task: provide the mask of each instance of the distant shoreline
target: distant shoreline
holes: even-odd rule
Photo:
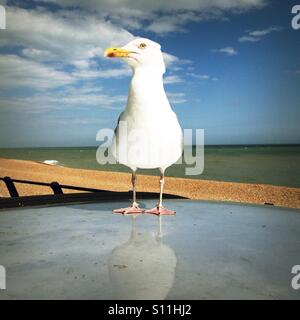
[[[279,144],[205,144],[204,148],[215,147],[286,147],[291,147],[295,146],[296,147],[300,147],[300,143],[283,143]],[[32,147],[34,146],[16,147],[0,147],[0,151],[2,149],[54,149],[63,148],[61,149],[68,148],[83,148],[81,149],[88,148],[97,148],[100,146],[98,145],[94,145],[96,146],[91,145],[92,146],[45,146],[38,146]],[[194,145],[188,145],[194,147],[197,145],[192,144]]]
[[[165,193],[174,194],[196,200],[225,201],[252,204],[272,204],[276,206],[294,208],[300,209],[300,188],[295,188],[262,184],[256,184],[229,182],[171,177],[166,177]],[[22,179],[36,181],[47,182],[58,181],[59,183],[85,187],[116,191],[128,191],[131,187],[129,173],[105,171],[99,171],[47,165],[35,161],[19,160],[0,158],[0,168],[1,176],[9,176],[16,179]],[[158,192],[158,176],[139,175],[137,189],[138,191]],[[26,185],[16,185],[20,195],[33,195],[50,194],[51,190],[45,187]],[[0,181],[0,194],[8,197],[8,193],[3,183]]]

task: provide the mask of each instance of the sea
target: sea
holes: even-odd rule
[[[225,145],[217,146],[205,146],[204,151],[204,168],[202,174],[192,175],[186,175],[186,166],[184,163],[180,164],[175,164],[166,170],[166,176],[196,179],[201,179],[234,182],[267,184],[292,187],[300,187],[300,145]],[[100,165],[96,159],[96,155],[97,147],[60,147],[48,148],[0,148],[0,158],[6,158],[39,161],[52,160],[57,160],[61,166],[95,170],[126,172],[130,172],[130,169],[120,164],[110,164]],[[139,174],[159,175],[159,170],[138,170]],[[191,152],[195,152],[195,147],[192,147]]]

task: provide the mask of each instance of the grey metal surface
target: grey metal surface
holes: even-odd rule
[[[131,216],[112,215],[111,209],[126,206],[125,202],[72,205],[55,207],[23,209],[0,211],[0,264],[6,268],[7,276],[7,290],[0,290],[0,299],[170,299],[276,299],[283,298],[300,299],[300,291],[291,288],[291,269],[293,265],[300,264],[300,211],[270,207],[178,200],[167,200],[164,205],[177,211],[176,216],[165,216],[161,218],[149,215]],[[154,205],[154,201],[148,200],[141,203],[148,208]]]

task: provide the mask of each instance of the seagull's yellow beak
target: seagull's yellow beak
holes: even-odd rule
[[[131,51],[126,50],[121,48],[113,47],[111,48],[107,48],[104,52],[104,57],[119,57],[121,58],[128,57],[131,52]]]

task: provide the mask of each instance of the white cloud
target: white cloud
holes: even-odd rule
[[[89,12],[94,12],[101,17],[109,17],[115,23],[133,29],[139,29],[141,26],[141,21],[147,22],[146,29],[160,34],[184,30],[184,24],[195,21],[211,19],[224,19],[224,14],[229,13],[233,13],[237,14],[248,10],[261,8],[266,5],[266,0],[175,0],[171,3],[167,1],[156,0],[148,1],[142,1],[128,0],[126,1],[96,0],[83,1],[79,0],[49,0],[46,2],[53,2],[64,8],[80,8]]]
[[[262,30],[251,31],[247,33],[251,36],[258,37],[260,37],[264,36],[275,31],[279,31],[283,29],[280,27],[269,27],[269,28]]]
[[[165,63],[167,67],[175,63],[178,63],[179,62],[179,58],[171,54],[164,52],[163,53],[163,58]]]
[[[49,66],[33,61],[28,60],[15,55],[0,55],[0,68],[1,72],[0,83],[0,88],[27,87],[35,88],[39,90],[53,88],[63,86],[74,82],[76,80],[66,72],[56,70]]]
[[[43,0],[46,2],[52,2],[67,7],[80,7],[87,10],[96,10],[99,12],[105,11],[111,14],[117,13],[129,16],[135,16],[139,14],[145,16],[157,11],[164,12],[179,10],[206,10],[213,9],[234,10],[238,9],[241,10],[245,10],[257,7],[261,7],[265,4],[265,0],[172,0],[172,7],[169,2],[159,0],[145,1],[126,0],[126,1],[98,0],[83,1],[79,0]]]
[[[276,32],[282,30],[282,27],[274,26],[267,28],[266,29],[250,31],[249,30],[247,31],[246,32],[247,35],[243,36],[238,39],[240,43],[241,42],[256,42],[261,40],[267,35],[271,33]]]
[[[261,40],[261,38],[248,36],[243,36],[238,39],[240,43],[241,42],[256,42]]]
[[[171,70],[172,72],[173,73],[177,71],[181,71],[187,64],[191,64],[193,62],[192,61],[185,59],[181,59],[178,57],[174,55],[164,52],[163,51],[163,56],[164,60],[167,70]],[[181,76],[174,74],[170,75],[168,75],[164,77],[164,84],[167,84],[180,83],[184,81]]]
[[[186,65],[190,64],[193,62],[187,59],[182,59],[174,55],[164,52],[163,51],[163,56],[164,60],[167,70],[171,70],[173,73],[178,71],[182,71],[183,69],[187,69]],[[178,75],[173,74],[173,75],[166,76],[164,79],[164,83],[166,84],[183,82],[183,79]]]
[[[216,49],[212,50],[213,52],[218,53],[223,53],[228,56],[234,56],[238,54],[238,53],[233,47],[227,46],[229,47],[219,48],[221,49]]]
[[[174,32],[182,32],[186,31],[184,27],[185,24],[189,22],[195,22],[199,21],[203,19],[200,14],[194,13],[196,12],[189,12],[181,13],[177,13],[170,15],[166,15],[156,19],[151,23],[150,23],[146,29],[147,31],[151,31],[160,34],[164,34]]]
[[[7,30],[1,34],[0,47],[21,47],[19,55],[0,55],[1,78],[0,83],[0,88],[15,87],[28,87],[38,90],[43,90],[72,83],[82,79],[91,79],[113,77],[122,77],[130,74],[130,69],[123,66],[112,69],[100,68],[94,60],[101,60],[104,48],[113,44],[123,44],[135,37],[129,32],[108,22],[95,20],[93,16],[87,15],[83,18],[76,12],[58,12],[54,14],[41,9],[27,10],[14,7],[7,7]]]
[[[167,92],[167,95],[172,105],[173,104],[181,104],[187,102],[186,96],[185,93],[181,93]]]
[[[7,6],[7,30],[1,34],[0,47],[21,47],[19,55],[0,55],[1,71],[0,89],[10,87],[28,87],[39,90],[62,86],[82,79],[116,77],[127,76],[130,72],[124,66],[106,70],[97,68],[93,63],[95,59],[101,60],[104,48],[113,44],[124,44],[135,37],[132,34],[108,21],[100,20],[88,14],[83,16],[78,12],[72,11],[55,12],[55,14],[44,9],[28,10]]]
[[[23,58],[16,55],[0,55],[0,67],[1,73],[0,84],[0,88],[15,88],[24,87],[39,90],[43,90],[50,89],[76,83],[81,80],[92,80],[100,78],[120,78],[131,74],[130,68],[126,66],[119,68],[97,70],[88,70],[83,68],[83,66],[79,69],[73,72],[68,72],[57,70],[49,65]]]
[[[0,39],[0,47],[11,46],[21,46],[21,57],[13,56],[18,63],[27,64],[27,71],[22,73],[20,69],[16,75],[17,70],[6,70],[9,75],[6,80],[0,83],[0,87],[15,86],[25,86],[37,89],[63,85],[73,81],[115,77],[119,78],[129,76],[131,72],[127,65],[113,61],[111,65],[118,65],[114,68],[108,68],[99,67],[97,60],[101,61],[104,48],[111,45],[123,45],[134,37],[131,33],[106,21],[97,20],[91,15],[86,15],[84,19],[76,12],[59,12],[54,14],[43,10],[26,10],[10,6],[8,10],[8,21],[9,27]],[[181,59],[168,53],[164,53],[164,58],[168,68],[179,68],[179,65],[190,63],[190,61]],[[73,66],[76,70],[60,71],[69,65]],[[166,81],[179,81],[179,77],[177,76]],[[49,75],[53,75],[52,79]]]
[[[84,79],[106,78],[120,78],[131,75],[131,69],[127,66],[123,66],[125,67],[107,69],[97,70],[88,70],[82,69],[84,70],[78,70],[72,73],[73,76],[77,78]]]
[[[94,17],[90,15],[82,16],[78,11],[68,15],[59,11],[54,13],[35,10],[26,10],[14,7],[7,7],[7,30],[1,34],[0,42],[0,46],[24,46],[22,53],[26,56],[39,61],[55,60],[66,63],[71,64],[75,61],[82,60],[87,60],[94,57],[102,57],[104,48],[110,45],[117,44],[124,44],[133,39],[134,37],[131,33],[104,20],[98,20]]]
[[[90,65],[90,62],[87,60],[75,60],[74,62],[73,60],[73,65],[77,68],[81,70],[84,70],[89,69]]]
[[[47,123],[51,124],[68,126],[73,125],[83,126],[87,125],[88,126],[97,125],[99,126],[105,124],[103,123],[107,123],[107,119],[100,118],[98,119],[85,116],[84,118],[74,118],[70,116],[66,117],[67,116],[58,115],[54,116],[48,116],[46,117]]]
[[[183,80],[180,76],[176,75],[170,75],[165,77],[164,78],[164,84],[170,84],[179,83],[183,82]]]
[[[164,52],[163,51],[163,56],[166,67],[171,67],[173,68],[176,64],[176,66],[180,65],[184,65],[192,63],[192,61],[187,59],[182,59],[174,55]]]
[[[188,73],[188,75],[198,79],[201,80],[208,80],[212,78],[210,76],[206,74],[202,74]]]
[[[218,81],[219,79],[220,78],[209,76],[211,75],[203,74],[191,73],[187,73],[188,76],[201,80],[205,80]]]
[[[75,108],[80,108],[95,107],[98,109],[119,109],[123,107],[126,102],[127,97],[123,95],[116,95],[112,94],[110,95],[104,92],[102,88],[91,86],[85,86],[81,87],[67,86],[63,90],[46,93],[37,93],[31,96],[19,98],[19,97],[0,97],[1,109],[3,111],[21,111],[27,113],[44,113],[50,110],[71,110]]]
[[[21,52],[22,56],[23,56],[30,59],[41,62],[44,61],[50,61],[56,58],[56,56],[50,52],[46,50],[41,50],[33,48],[23,48]]]
[[[144,0],[145,1],[128,0],[124,1],[98,0],[91,0],[87,1],[77,0],[44,0],[44,2],[51,2],[56,3],[63,8],[80,8],[101,18],[107,18],[115,24],[132,30],[145,29],[160,35],[175,32],[185,31],[185,24],[202,20],[218,19],[225,20],[228,13],[239,14],[251,9],[259,9],[266,5],[267,0],[175,0],[171,3],[167,1],[155,0],[150,1]]]

